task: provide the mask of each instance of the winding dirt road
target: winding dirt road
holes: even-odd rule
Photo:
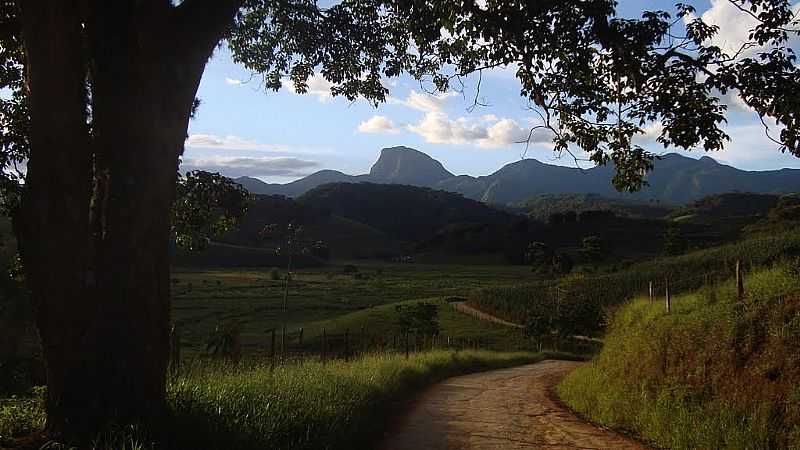
[[[436,385],[421,395],[408,412],[384,438],[379,450],[501,450],[536,449],[647,449],[643,445],[611,431],[596,427],[578,418],[555,399],[554,386],[580,363],[549,360],[536,364],[457,377]]]

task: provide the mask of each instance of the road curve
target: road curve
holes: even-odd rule
[[[455,302],[451,303],[453,308],[465,314],[478,318],[478,319],[514,328],[522,329],[526,328],[522,325],[510,322],[484,312],[471,306],[465,302]]]
[[[413,404],[408,414],[398,420],[384,437],[379,450],[480,450],[552,449],[647,449],[643,445],[611,431],[594,426],[580,419],[557,401],[554,392],[555,384],[581,363],[549,360],[540,363],[452,378],[429,389]]]

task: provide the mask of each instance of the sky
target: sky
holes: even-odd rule
[[[528,156],[550,164],[574,166],[576,161],[568,157],[559,158],[548,146],[548,136],[534,135],[535,144],[525,153],[525,145],[517,143],[526,136],[534,117],[519,94],[519,85],[510,67],[483,73],[480,92],[481,106],[471,109],[477,78],[469,78],[464,93],[430,94],[416,81],[406,76],[385,81],[390,93],[387,102],[376,108],[363,100],[352,102],[330,95],[328,83],[318,75],[310,80],[308,94],[296,94],[289,85],[276,92],[263,90],[259,78],[233,62],[228,51],[221,47],[208,64],[197,93],[202,103],[195,119],[191,122],[181,170],[199,169],[215,171],[231,177],[250,176],[270,182],[289,182],[322,169],[334,169],[350,174],[367,173],[383,148],[402,145],[420,150],[443,163],[454,174],[487,175],[507,164]],[[736,98],[730,96],[723,99],[729,106],[728,123],[724,129],[732,137],[725,150],[707,155],[723,163],[747,170],[764,170],[800,167],[800,158],[778,152],[777,145],[768,140],[756,115]],[[743,41],[753,24],[726,0],[700,0],[692,2],[707,22],[719,25],[721,30],[714,43],[729,49]],[[624,16],[638,16],[643,8],[674,11],[674,0],[621,0],[619,13]],[[662,146],[645,137],[642,142],[645,147],[659,154],[679,151],[696,159],[707,154],[701,149],[686,152]],[[796,9],[800,10],[800,2],[793,2]]]

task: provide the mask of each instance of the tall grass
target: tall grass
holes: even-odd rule
[[[755,237],[733,244],[692,252],[684,255],[660,258],[635,264],[624,270],[601,275],[576,274],[556,280],[547,280],[504,287],[490,287],[475,289],[469,297],[470,303],[481,309],[510,321],[523,321],[531,304],[551,301],[556,294],[575,300],[596,302],[605,306],[617,305],[647,292],[649,283],[653,282],[657,295],[664,292],[665,279],[669,277],[671,292],[688,292],[699,288],[709,281],[729,279],[733,274],[736,261],[741,260],[749,271],[766,267],[789,255],[800,255],[800,230]]]
[[[800,277],[790,274],[783,266],[759,271],[746,279],[746,297],[738,302],[734,282],[706,287],[675,298],[671,314],[666,314],[662,304],[639,298],[617,310],[609,327],[603,351],[595,360],[572,373],[558,387],[559,394],[571,407],[593,420],[608,426],[629,430],[662,447],[677,449],[800,449],[800,287]]]
[[[407,360],[401,355],[368,355],[353,361],[310,362],[276,367],[273,372],[269,366],[255,364],[231,366],[206,364],[191,366],[170,380],[167,392],[171,415],[166,441],[156,444],[155,448],[214,449],[335,449],[366,448],[384,429],[389,418],[398,413],[408,399],[421,388],[454,375],[536,362],[545,358],[543,354],[437,350],[413,355]],[[22,410],[0,410],[0,436],[8,437],[16,432],[36,430],[43,425],[42,402],[31,400],[28,404],[17,403]]]

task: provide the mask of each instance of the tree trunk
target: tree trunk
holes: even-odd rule
[[[47,427],[52,436],[75,441],[91,439],[108,424],[155,423],[164,415],[169,344],[170,296],[168,248],[170,210],[174,198],[177,169],[197,88],[206,62],[238,6],[237,0],[186,0],[177,8],[166,2],[121,1],[88,3],[64,0],[27,0],[18,2],[22,12],[31,114],[31,148],[20,244],[33,297],[48,370]],[[87,85],[91,88],[91,134],[87,122]]]
[[[22,2],[23,35],[26,43],[27,77],[31,118],[31,156],[29,161],[18,242],[23,256],[47,367],[49,423],[65,422],[66,418],[59,412],[67,405],[81,403],[80,393],[64,391],[64,386],[90,382],[79,374],[92,356],[86,342],[85,331],[93,319],[92,275],[88,270],[88,214],[91,183],[89,137],[86,121],[85,68],[79,17],[75,5],[67,1],[45,7],[41,1]],[[58,36],[58,39],[44,40],[40,36]],[[77,426],[81,418],[77,417],[69,419]]]

